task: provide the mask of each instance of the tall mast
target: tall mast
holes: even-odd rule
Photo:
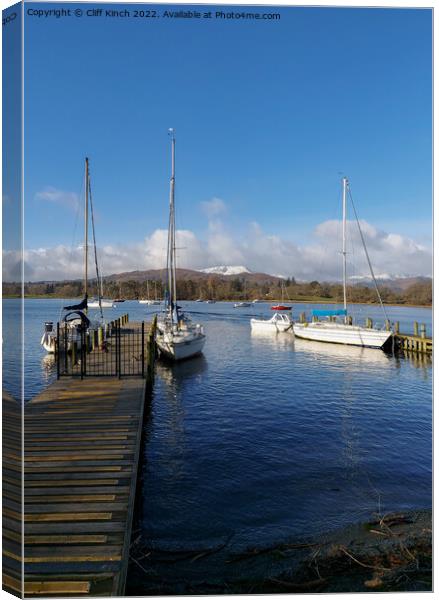
[[[84,228],[85,232],[84,236],[84,293],[87,297],[88,287],[88,215],[89,193],[89,166],[88,159],[86,156],[85,161],[85,206],[84,211],[85,215]]]
[[[170,128],[171,140],[172,166],[171,170],[170,191],[170,197],[172,220],[172,236],[171,240],[172,246],[171,245],[172,259],[172,290],[173,302],[177,303],[176,284],[176,249],[175,242],[176,244],[175,233],[175,160],[175,139],[174,130]]]
[[[167,258],[168,280],[168,290],[170,302],[170,313],[171,323],[173,320],[173,315],[176,304],[176,278],[175,255],[175,216],[174,205],[175,183],[175,142],[174,131],[171,127],[168,132],[171,137],[171,173],[170,184],[169,207],[168,245]]]
[[[342,181],[343,185],[343,213],[342,236],[343,240],[342,241],[343,268],[343,289],[344,309],[346,312],[347,308],[347,301],[346,286],[347,282],[346,259],[346,200],[346,196],[348,181],[346,177],[343,177]],[[345,318],[346,321],[346,315]]]

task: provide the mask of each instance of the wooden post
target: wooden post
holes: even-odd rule
[[[416,321],[414,321],[414,336],[418,337],[419,335],[419,329],[418,322]]]
[[[399,333],[399,321],[395,321],[394,324],[394,334],[398,335]]]
[[[350,314],[347,318],[347,324],[351,326],[352,326],[353,322],[352,314],[351,316]]]
[[[101,348],[102,348],[103,342],[103,329],[104,328],[100,327],[98,329],[97,335],[98,333],[98,347]]]
[[[318,317],[316,316],[312,316],[312,322],[316,322],[318,321]]]
[[[391,320],[387,319],[385,321],[385,327],[386,331],[390,331],[390,321]]]
[[[421,338],[426,338],[426,327],[425,323],[422,323],[420,327],[420,330]]]
[[[306,322],[305,313],[306,312],[302,312],[301,314],[300,312],[300,323],[304,323]]]

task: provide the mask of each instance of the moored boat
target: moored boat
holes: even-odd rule
[[[203,349],[206,339],[203,326],[190,320],[188,316],[183,313],[178,305],[177,300],[176,261],[175,218],[175,139],[174,130],[170,129],[171,141],[171,151],[172,163],[170,185],[170,205],[167,258],[168,286],[165,296],[165,313],[163,318],[158,321],[157,328],[156,340],[160,353],[169,359],[179,361],[199,354]]]
[[[250,322],[252,330],[260,330],[278,332],[283,332],[291,330],[293,323],[289,315],[281,314],[277,313],[267,320],[252,318]]]
[[[313,316],[318,317],[324,316],[331,320],[308,323],[294,323],[293,328],[295,336],[309,340],[375,348],[382,348],[392,335],[391,331],[382,330],[356,325],[349,321],[347,314],[347,286],[346,253],[346,220],[347,208],[346,203],[349,186],[347,178],[342,177],[342,201],[343,215],[342,228],[343,286],[343,309],[337,310],[327,310],[313,311]],[[382,309],[385,317],[385,312],[365,243],[358,218],[355,212],[357,223],[371,273]],[[343,322],[335,322],[333,318],[343,317]]]

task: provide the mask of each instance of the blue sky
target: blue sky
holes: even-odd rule
[[[25,245],[28,250],[64,245],[69,249],[75,236],[79,241],[80,223],[74,233],[76,195],[82,195],[83,156],[90,156],[99,244],[129,248],[166,227],[169,169],[168,126],[177,129],[177,227],[189,230],[200,244],[210,248],[213,236],[227,237],[227,245],[240,244],[240,253],[226,252],[223,262],[246,257],[242,244],[249,246],[256,226],[266,238],[274,237],[301,249],[313,244],[317,225],[340,217],[340,171],[348,175],[361,218],[385,235],[397,235],[429,250],[431,242],[431,11],[418,9],[288,8],[252,7],[256,12],[280,12],[280,20],[115,19],[92,17],[41,18],[25,16]],[[27,3],[26,8],[86,8],[90,5]],[[211,211],[205,203],[220,198],[220,209]],[[378,265],[378,270],[397,270],[397,256],[394,265]],[[139,269],[149,265],[139,249]],[[420,259],[419,272],[426,269],[425,255]],[[221,261],[217,251],[207,262]],[[111,9],[140,8],[125,4]],[[251,268],[259,270],[256,257]]]

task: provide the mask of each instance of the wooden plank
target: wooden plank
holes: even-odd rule
[[[89,594],[91,585],[89,581],[36,581],[34,582],[25,582],[24,586],[25,594],[28,595],[49,595],[53,594],[60,595],[70,594],[74,595],[81,594]]]
[[[64,522],[69,521],[85,521],[106,520],[110,520],[113,516],[111,512],[83,512],[73,513],[58,512],[54,513],[46,513],[24,514],[24,522],[33,522],[60,521]],[[25,531],[27,531],[27,527],[25,525]]]
[[[25,545],[40,544],[52,544],[56,545],[65,544],[77,544],[81,543],[88,544],[106,544],[108,540],[108,535],[100,535],[92,534],[78,535],[72,534],[70,535],[27,535],[24,539]]]

